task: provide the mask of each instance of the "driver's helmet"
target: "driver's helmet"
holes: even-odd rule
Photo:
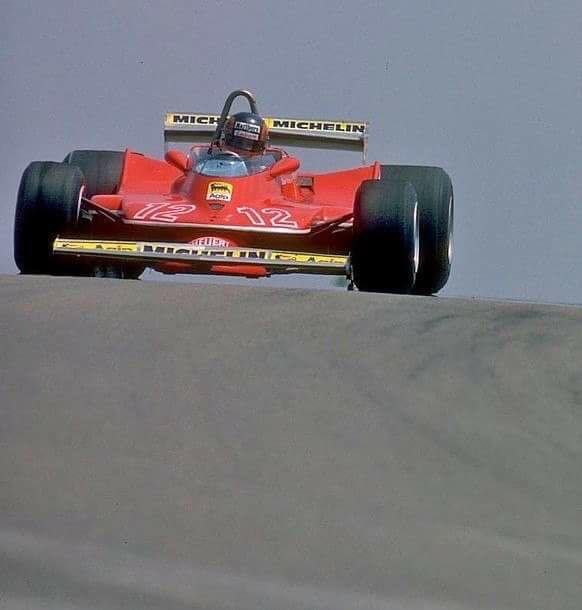
[[[223,143],[226,148],[240,154],[252,155],[261,154],[265,151],[268,139],[268,129],[264,120],[257,114],[250,112],[240,112],[231,116],[227,121],[224,128],[224,138]]]

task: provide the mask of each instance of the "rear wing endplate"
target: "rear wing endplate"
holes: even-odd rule
[[[302,148],[343,150],[361,152],[364,164],[366,159],[368,131],[368,122],[337,120],[320,120],[273,117],[264,117],[269,129],[270,142],[277,146],[292,146]],[[164,148],[167,152],[169,142],[194,143],[210,143],[214,134],[220,115],[210,114],[198,114],[174,112],[167,112],[164,116]]]

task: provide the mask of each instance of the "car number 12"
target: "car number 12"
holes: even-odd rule
[[[171,223],[176,221],[181,216],[194,212],[197,206],[190,204],[152,203],[147,205],[135,214],[133,218],[140,220],[154,221]]]
[[[299,226],[297,222],[292,219],[291,215],[287,210],[276,208],[264,208],[260,210],[249,207],[238,207],[237,211],[241,214],[245,215],[249,222],[255,226],[269,226],[279,228],[297,229]]]

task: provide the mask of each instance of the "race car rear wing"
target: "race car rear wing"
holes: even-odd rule
[[[339,120],[315,120],[272,117],[266,117],[265,120],[269,128],[270,142],[278,146],[292,146],[302,148],[343,150],[361,152],[364,164],[366,160],[368,130],[368,123]],[[170,143],[210,143],[220,117],[220,115],[167,112],[164,116],[164,148],[166,152]]]

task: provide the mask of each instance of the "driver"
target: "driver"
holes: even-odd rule
[[[266,123],[258,114],[250,112],[240,112],[231,116],[225,123],[219,145],[213,149],[212,145],[207,154],[198,157],[195,171],[206,175],[228,177],[237,177],[253,175],[261,172],[272,166],[282,156],[278,151],[266,150],[268,139],[268,128]]]
[[[224,131],[223,148],[238,154],[244,158],[259,156],[264,154],[268,140],[268,129],[264,120],[257,114],[250,112],[239,112],[230,117],[227,121],[224,127]]]

